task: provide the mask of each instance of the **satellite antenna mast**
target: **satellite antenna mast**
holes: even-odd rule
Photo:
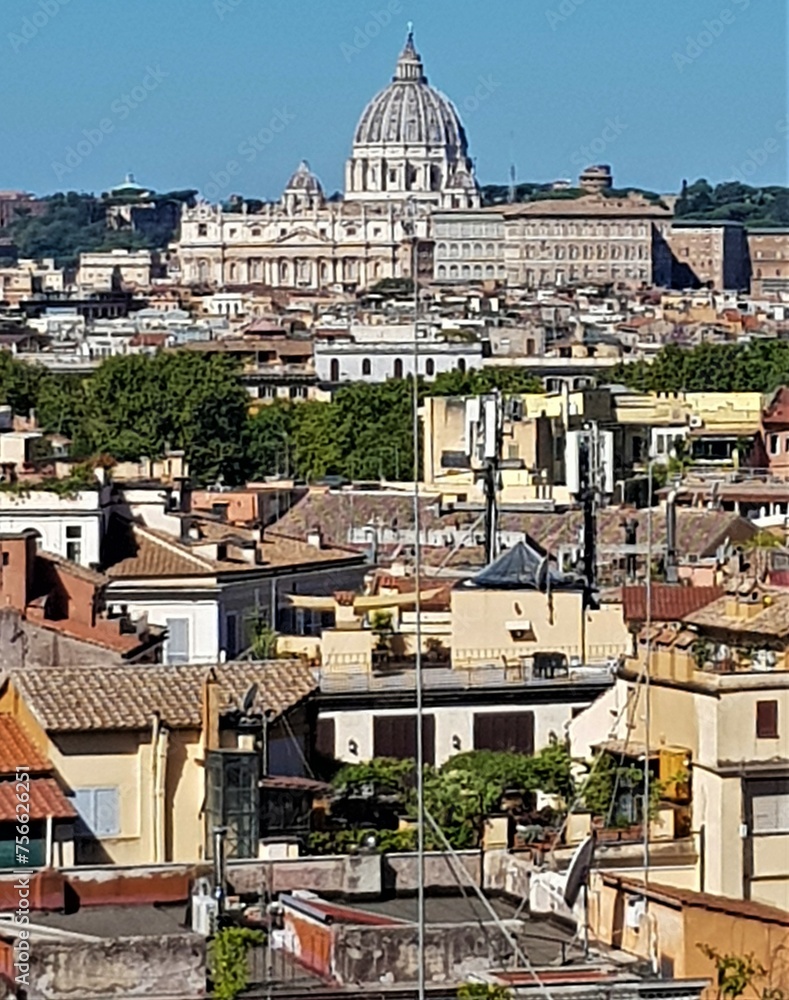
[[[516,171],[514,149],[514,132],[510,132],[510,159],[509,178],[508,203],[513,204],[516,199]]]
[[[570,862],[567,873],[563,895],[564,901],[571,910],[574,906],[579,896],[583,891],[583,940],[584,956],[588,957],[589,945],[589,923],[588,890],[589,876],[592,864],[595,842],[594,836],[589,834],[577,848]]]

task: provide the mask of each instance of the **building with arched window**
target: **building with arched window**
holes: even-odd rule
[[[437,208],[477,208],[481,202],[465,131],[457,110],[446,96],[430,85],[410,31],[391,80],[365,107],[354,131],[351,154],[346,164],[344,197],[327,199],[317,177],[304,160],[290,178],[279,201],[266,203],[253,214],[242,201],[218,206],[204,201],[182,212],[178,257],[183,282],[217,285],[260,283],[274,287],[313,289],[342,287],[347,290],[362,289],[382,279],[410,274],[410,254],[406,251],[415,226],[407,205],[416,203],[416,236],[425,240],[429,234],[429,213]],[[254,140],[265,142],[287,125],[275,116]],[[241,144],[238,155],[248,157],[255,152],[250,140]],[[220,201],[229,195],[208,184],[206,192]]]

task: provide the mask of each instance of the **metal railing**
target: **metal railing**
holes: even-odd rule
[[[423,666],[422,685],[424,690],[466,690],[520,686],[539,687],[558,684],[570,686],[585,684],[603,687],[613,683],[614,675],[609,666],[570,668],[568,673],[550,677],[535,677],[529,664],[522,663],[505,666],[446,667]],[[416,675],[414,668],[381,672],[361,669],[356,672],[341,672],[324,669],[318,671],[321,691],[325,693],[415,691]]]

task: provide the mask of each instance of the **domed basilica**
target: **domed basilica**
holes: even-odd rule
[[[341,286],[349,290],[366,287],[381,279],[410,273],[408,240],[415,229],[419,238],[427,237],[430,209],[479,207],[480,197],[464,129],[455,106],[444,94],[430,86],[410,30],[391,82],[367,104],[356,127],[351,154],[346,166],[344,198],[327,202],[319,180],[303,160],[288,181],[281,199],[252,214],[242,205],[237,212],[203,202],[183,211],[178,251],[183,281],[227,286],[261,283],[277,287],[313,289]]]

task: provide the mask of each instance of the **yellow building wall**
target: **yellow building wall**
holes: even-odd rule
[[[664,970],[677,978],[710,979],[710,985],[703,995],[710,1000],[718,996],[715,963],[702,952],[700,945],[710,945],[720,953],[741,956],[750,955],[768,971],[743,996],[747,1000],[763,996],[766,987],[786,991],[789,986],[789,926],[757,916],[750,917],[734,912],[729,913],[676,900],[670,903],[650,898],[648,909],[649,933],[646,920],[642,920],[638,929],[627,927],[625,919],[626,901],[638,895],[635,887],[624,890],[603,883],[601,878],[593,876],[590,894],[590,930],[594,939],[608,946],[619,947],[634,955],[649,959],[651,949],[663,965]]]
[[[482,590],[470,588],[451,591],[453,664],[457,666],[495,662],[500,663],[502,657],[515,658],[539,651],[565,652],[568,656],[581,655],[582,629],[582,594],[573,592],[554,592],[549,599],[546,594],[533,591]],[[518,620],[530,621],[534,638],[516,642],[504,624]]]
[[[0,713],[7,713],[16,718],[30,738],[49,759],[62,784],[70,791],[80,788],[119,787],[119,835],[97,840],[96,863],[149,864],[154,862],[153,796],[154,780],[150,732],[101,732],[47,735],[10,683],[0,697]],[[198,731],[174,730],[168,734],[167,772],[165,799],[165,861],[195,862],[204,858],[203,818],[200,814],[204,798],[203,746]]]

